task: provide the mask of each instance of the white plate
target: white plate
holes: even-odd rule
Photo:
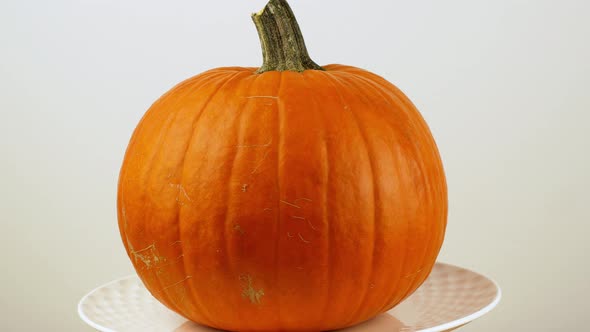
[[[501,296],[500,288],[494,281],[484,276],[466,269],[442,263],[437,263],[431,274],[424,284],[411,296],[392,310],[360,325],[341,331],[386,331],[391,332],[402,331],[433,332],[450,330],[471,322],[489,312],[499,303]],[[197,325],[166,308],[150,295],[136,275],[113,281],[94,290],[82,298],[78,306],[78,313],[84,321],[99,331],[108,332],[149,332],[212,332],[217,330]]]

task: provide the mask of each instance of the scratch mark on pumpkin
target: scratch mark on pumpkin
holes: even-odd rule
[[[289,232],[287,232],[287,236],[290,238],[293,238],[294,236]]]
[[[170,244],[169,246],[179,245],[183,242],[179,240],[177,241],[176,241]]]
[[[149,246],[143,249],[132,252],[135,254],[143,252],[151,249],[155,249],[155,243],[154,243]]]
[[[312,202],[312,200],[308,198],[299,198],[294,201],[295,205],[298,201],[303,201]]]
[[[272,211],[272,208],[267,208],[263,209],[263,211],[267,212]]]
[[[177,188],[182,195],[190,202],[192,202],[193,201],[186,191],[182,184],[178,184],[170,183],[170,186]],[[178,198],[175,200],[182,205],[182,204]]]
[[[302,220],[307,222],[307,223],[310,227],[312,229],[315,231],[319,231],[318,230],[313,224],[310,220],[304,217],[298,216],[291,216],[292,219]]]
[[[163,288],[163,290],[165,290],[178,285],[192,278],[192,276],[186,276],[184,279],[170,285]]]
[[[261,98],[266,99],[273,99],[277,100],[280,98],[277,96],[249,96],[244,98],[251,99],[257,99]]]
[[[255,290],[253,284],[252,277],[249,275],[243,275],[238,278],[243,283],[242,288],[242,297],[247,299],[253,304],[260,304],[261,299],[265,294],[263,289]]]
[[[240,148],[261,148],[270,147],[273,141],[272,137],[267,144],[246,144],[238,145],[235,147]]]
[[[241,191],[244,192],[244,193],[248,191],[248,189],[249,185],[247,184],[243,184],[241,188]]]
[[[181,192],[185,197],[188,201],[192,202],[192,200],[187,193],[185,189],[181,184],[180,186],[180,190]]]
[[[301,241],[302,241],[307,244],[311,243],[310,242],[310,241],[307,240],[303,238],[304,237],[300,234],[302,233],[298,233],[298,235]]]
[[[268,156],[270,152],[270,150],[267,150],[264,154],[260,161],[257,163],[255,167],[251,173],[251,174],[255,174],[258,170],[264,163],[264,162]]]
[[[186,299],[186,294],[187,296],[186,290],[184,287],[183,290],[182,295],[178,302],[180,303],[184,303]]]
[[[403,277],[406,278],[410,278],[415,276],[424,270],[422,269],[424,268],[421,268],[415,272],[409,274]]]
[[[315,231],[318,231],[318,229],[314,226],[310,220],[306,220],[311,229]]]
[[[301,207],[295,204],[282,200],[280,200],[281,203],[294,207],[300,209]]]

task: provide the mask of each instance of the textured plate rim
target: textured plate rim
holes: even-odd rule
[[[502,292],[500,287],[498,283],[493,279],[485,275],[468,268],[464,268],[459,266],[442,262],[436,262],[436,264],[440,264],[449,266],[455,268],[466,270],[472,273],[480,276],[486,279],[492,283],[496,290],[496,295],[494,299],[487,305],[479,310],[471,314],[456,320],[432,327],[415,331],[418,332],[441,332],[460,327],[477,319],[480,318],[490,312],[500,303],[502,296]]]
[[[78,314],[82,320],[93,328],[99,331],[104,332],[118,332],[116,331],[98,324],[93,321],[84,313],[83,306],[87,299],[95,293],[100,290],[109,286],[120,282],[124,280],[135,278],[140,278],[136,275],[131,275],[119,278],[99,286],[95,288],[89,292],[84,296],[82,298],[78,303],[77,308]]]
[[[490,281],[494,286],[496,290],[496,296],[489,304],[477,311],[462,318],[429,328],[418,330],[415,332],[440,332],[459,327],[478,319],[490,312],[498,305],[502,297],[502,293],[501,289],[496,281],[480,273],[476,272],[471,269],[462,267],[455,265],[442,262],[436,262],[436,265],[446,265],[454,268],[466,270],[482,277]],[[120,282],[126,280],[139,277],[135,274],[113,280],[95,288],[84,296],[82,298],[78,303],[77,309],[79,317],[87,324],[101,332],[118,332],[98,324],[91,320],[84,312],[83,305],[89,297],[101,289]]]

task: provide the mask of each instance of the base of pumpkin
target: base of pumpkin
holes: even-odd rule
[[[412,330],[388,313],[384,313],[370,320],[354,326],[344,329],[336,330],[340,332],[384,332],[407,331]],[[185,323],[172,332],[219,332],[220,330],[213,329],[190,321]],[[468,324],[468,323],[463,324],[463,325],[450,329],[441,332],[448,332],[455,331]],[[326,331],[304,331],[307,332],[328,332]],[[235,331],[238,332],[251,332],[249,331]]]

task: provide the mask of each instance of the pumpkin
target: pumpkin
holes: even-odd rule
[[[136,128],[125,155],[118,188],[118,221],[123,242],[137,273],[149,291],[166,306],[194,322],[221,329],[237,331],[320,331],[347,327],[366,320],[395,306],[419,287],[431,271],[443,241],[447,214],[447,194],[445,178],[437,147],[425,121],[410,100],[392,84],[377,75],[355,67],[340,65],[317,66],[309,57],[298,24],[285,0],[271,0],[262,12],[252,15],[262,42],[264,65],[260,68],[225,67],[211,70],[178,84],[153,104]]]

